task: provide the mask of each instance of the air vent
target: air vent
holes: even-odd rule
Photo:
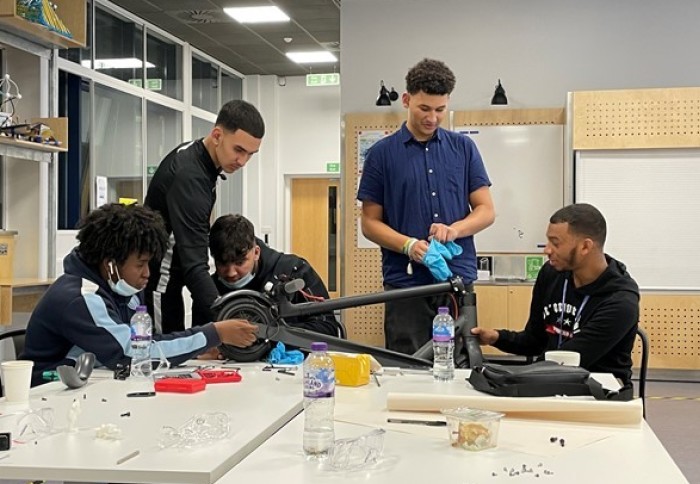
[[[339,51],[340,51],[340,43],[339,41],[335,41],[333,42],[322,42],[321,44],[326,50],[334,52]]]
[[[188,10],[186,11],[180,11],[176,12],[176,17],[184,23],[189,24],[202,24],[225,23],[229,23],[233,20],[221,10]]]

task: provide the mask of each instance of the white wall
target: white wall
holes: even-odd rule
[[[6,177],[5,183],[7,207],[5,229],[17,231],[14,261],[14,278],[36,278],[39,273],[39,245],[41,217],[40,212],[40,190],[46,191],[48,187],[39,187],[40,173],[40,162],[6,157],[5,173]],[[16,115],[20,123],[39,116],[42,112],[40,104],[40,80],[38,75],[40,67],[39,57],[13,48],[6,48],[7,71],[20,88],[22,99],[16,102]]]
[[[527,0],[431,0],[343,0],[341,12],[341,71],[343,79],[341,109],[342,113],[387,110],[374,106],[381,79],[399,91],[405,89],[405,74],[410,67],[424,57],[433,57],[445,61],[455,72],[458,82],[449,108],[456,110],[483,107],[489,103],[498,79],[502,79],[511,107],[539,107],[564,106],[567,91],[627,88],[700,86],[700,67],[691,54],[700,43],[700,30],[696,27],[700,14],[700,3],[695,0],[673,0],[666,2],[647,0]],[[400,103],[394,103],[393,110],[402,110]]]
[[[289,250],[289,179],[293,177],[335,176],[339,174],[326,175],[326,162],[340,162],[340,87],[306,87],[304,76],[280,78],[276,76],[247,76],[246,81],[247,99],[260,109],[266,124],[266,133],[260,151],[244,169],[244,182],[243,213],[254,223],[257,233],[262,236],[264,231],[270,230],[269,239],[271,245],[281,250]]]

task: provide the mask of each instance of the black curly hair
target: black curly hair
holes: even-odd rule
[[[213,224],[210,231],[210,251],[216,263],[221,264],[240,264],[245,260],[248,253],[256,244],[253,224],[246,218],[239,214],[229,214],[219,217]]]
[[[429,95],[449,95],[453,91],[456,81],[454,74],[444,62],[437,60],[425,58],[409,70],[406,76],[406,90],[409,94],[414,95],[421,91]]]
[[[123,264],[133,252],[140,255],[147,254],[156,259],[160,259],[167,249],[168,237],[162,217],[156,212],[146,207],[135,205],[126,205],[113,203],[104,205],[85,216],[78,225],[79,231],[77,237],[79,244],[77,249],[80,256],[87,264],[97,266],[105,259],[114,260],[118,264]]]

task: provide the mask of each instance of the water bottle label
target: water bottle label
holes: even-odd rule
[[[304,397],[314,398],[325,397],[333,397],[335,388],[335,370],[321,369],[319,370],[304,372]]]
[[[437,325],[433,327],[433,341],[440,342],[448,342],[454,339],[454,327],[450,327],[445,325],[441,325],[439,326]]]

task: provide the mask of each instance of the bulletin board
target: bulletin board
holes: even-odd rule
[[[535,253],[548,218],[555,209],[561,207],[563,200],[563,126],[565,119],[564,108],[520,110],[500,109],[451,113],[449,128],[464,127],[483,132],[484,147],[477,143],[495,187],[501,185],[494,195],[500,224],[492,233],[477,240],[477,251],[486,252]],[[380,248],[363,238],[359,223],[361,209],[356,197],[363,161],[363,153],[370,142],[397,130],[405,119],[405,112],[380,114],[349,114],[345,115],[343,178],[343,295],[353,295],[382,291],[381,255]],[[384,346],[383,317],[383,304],[343,311],[343,320],[351,340],[378,346]],[[504,148],[503,144],[526,138],[519,148]],[[513,224],[520,228],[526,227],[527,238],[518,236],[512,229]],[[551,186],[554,197],[545,194],[542,185]],[[552,200],[537,204],[544,197]],[[532,157],[530,151],[541,154]],[[523,179],[532,180],[524,184]]]

